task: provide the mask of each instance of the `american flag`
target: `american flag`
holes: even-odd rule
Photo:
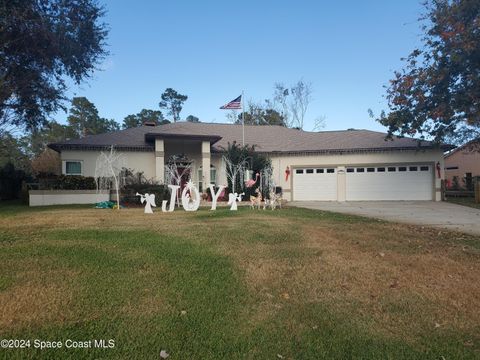
[[[240,95],[235,99],[224,105],[219,108],[221,109],[241,109],[242,107],[241,101],[242,95]]]

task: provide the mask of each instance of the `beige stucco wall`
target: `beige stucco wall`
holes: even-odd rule
[[[435,164],[440,161],[441,170],[443,167],[443,152],[439,149],[437,150],[413,151],[389,151],[374,153],[363,153],[326,155],[289,155],[271,156],[274,180],[278,186],[282,186],[285,199],[291,201],[292,180],[293,168],[301,166],[321,166],[344,167],[350,165],[389,164],[424,163],[430,163]],[[435,184],[431,187],[435,194],[434,199],[441,200],[440,187],[440,180],[435,174]],[[285,171],[288,165],[292,173],[287,181],[285,181]],[[340,191],[338,198],[343,200],[346,196]],[[440,176],[444,177],[443,169]],[[340,178],[339,181],[344,181]]]
[[[124,166],[137,172],[144,172],[144,176],[148,179],[152,179],[155,178],[155,156],[154,152],[117,151],[121,155]],[[62,173],[65,174],[65,161],[82,161],[82,176],[95,176],[95,171],[96,161],[101,152],[99,151],[77,151],[65,150],[61,152],[62,168]]]
[[[469,151],[461,149],[455,152],[450,155],[445,157],[445,168],[452,167],[458,167],[458,169],[448,170],[447,168],[445,171],[445,176],[446,180],[451,182],[454,176],[458,177],[460,185],[464,186],[463,185],[462,179],[465,178],[466,173],[472,173],[472,176],[480,176],[480,152],[476,151]]]
[[[444,179],[444,159],[442,150],[414,151],[389,151],[374,153],[360,153],[328,155],[312,155],[308,154],[298,155],[272,155],[273,177],[277,186],[282,186],[285,200],[291,200],[292,186],[292,177],[295,167],[316,166],[333,166],[342,171],[345,166],[379,164],[402,164],[431,163],[435,169],[435,164],[439,161],[442,170],[440,178]],[[165,141],[165,162],[171,155],[184,153],[193,163],[193,181],[198,184],[198,169],[202,164],[202,142],[184,141]],[[154,179],[156,175],[156,161],[155,152],[122,152],[126,166],[136,171],[143,171],[147,178]],[[69,160],[83,160],[83,176],[94,176],[96,160],[100,152],[96,151],[62,151],[61,157],[62,161]],[[216,169],[217,177],[215,184],[219,185],[227,183],[220,154],[212,153],[210,162]],[[440,187],[440,181],[435,172],[435,183],[431,185],[435,200],[441,200]],[[345,180],[340,175],[338,199],[342,200],[346,198],[342,190]],[[285,181],[285,170],[288,165],[292,171],[288,181]]]

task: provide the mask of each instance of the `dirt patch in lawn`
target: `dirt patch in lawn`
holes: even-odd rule
[[[16,275],[18,279],[16,284],[0,293],[0,328],[5,331],[11,329],[16,329],[33,326],[40,326],[46,323],[60,324],[73,317],[72,306],[74,302],[74,294],[68,282],[68,278],[77,275],[67,270],[57,271],[49,271],[48,276],[44,276],[45,273],[38,269],[38,271],[30,271]]]

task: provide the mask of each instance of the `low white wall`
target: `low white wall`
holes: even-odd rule
[[[29,206],[36,206],[58,205],[69,204],[92,204],[104,201],[109,201],[110,197],[110,191],[101,191],[97,193],[96,190],[29,190]]]

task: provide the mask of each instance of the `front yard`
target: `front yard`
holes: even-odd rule
[[[292,208],[275,211],[256,211],[241,207],[237,213],[224,209],[209,211],[144,214],[142,209],[98,210],[83,207],[29,208],[5,205],[0,208],[0,327],[3,339],[73,340],[114,339],[116,347],[109,349],[1,349],[10,358],[63,358],[160,359],[161,349],[170,354],[169,359],[426,359],[471,359],[480,357],[480,238],[414,226],[409,226],[352,216]]]

